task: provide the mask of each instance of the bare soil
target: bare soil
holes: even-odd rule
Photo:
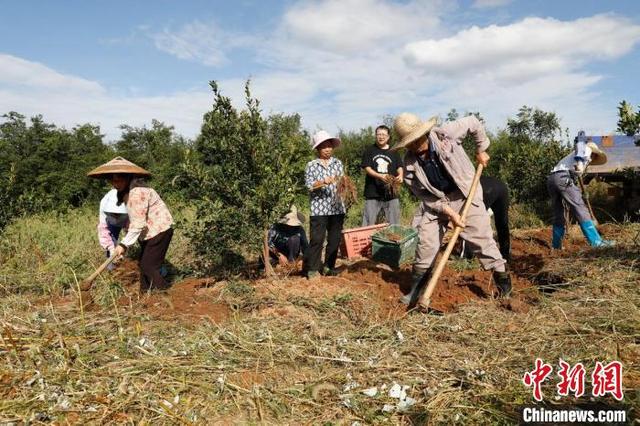
[[[277,279],[261,279],[251,282],[258,302],[248,310],[251,315],[297,317],[310,320],[308,309],[298,309],[298,305],[324,303],[331,308],[341,296],[350,309],[366,311],[367,315],[381,319],[400,318],[406,314],[406,306],[399,302],[399,298],[410,290],[411,272],[409,264],[396,271],[365,258],[354,261],[343,261],[338,267],[339,275],[335,277],[320,277],[309,281],[300,274],[300,265],[276,268]],[[188,278],[172,284],[171,288],[164,292],[154,291],[139,294],[139,273],[136,261],[127,259],[112,272],[126,293],[118,299],[118,305],[160,320],[191,322],[195,319],[205,319],[218,323],[228,318],[235,308],[222,294],[227,282],[216,282],[210,278]],[[510,299],[496,302],[504,309],[518,313],[525,313],[540,300],[541,288],[561,282],[563,277],[546,273],[543,268],[549,261],[582,250],[589,250],[585,240],[573,230],[565,241],[563,251],[550,250],[550,229],[538,229],[520,232],[512,238],[512,260],[510,268],[514,293]],[[479,268],[453,268],[454,260],[450,259],[433,294],[430,307],[444,313],[457,311],[464,304],[493,301],[496,289],[490,271],[484,271]],[[77,302],[77,297],[70,295],[54,301],[55,305]],[[83,302],[86,310],[92,310],[91,296],[83,292]],[[615,238],[615,227],[600,227],[603,234]]]

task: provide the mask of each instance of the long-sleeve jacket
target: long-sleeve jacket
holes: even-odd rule
[[[130,222],[127,234],[120,243],[128,247],[135,243],[139,238],[142,240],[148,240],[169,229],[173,224],[173,219],[167,207],[156,191],[151,188],[143,187],[137,187],[131,189],[128,195],[127,208]]]
[[[431,129],[429,133],[429,141],[430,149],[435,150],[442,164],[462,193],[468,197],[475,172],[473,164],[462,147],[462,140],[469,132],[474,138],[478,153],[486,151],[490,143],[482,123],[474,116],[469,116],[461,119],[446,123],[442,126]],[[431,185],[415,154],[408,150],[404,160],[405,171],[404,180],[411,190],[423,203],[423,207],[437,215],[441,213],[449,201],[445,194]],[[478,186],[472,203],[478,206],[482,206],[482,188]]]

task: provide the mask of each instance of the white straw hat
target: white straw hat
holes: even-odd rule
[[[292,204],[290,211],[281,218],[278,223],[290,226],[302,226],[305,221],[305,216],[298,211],[296,206]]]
[[[334,142],[333,147],[336,148],[341,144],[340,138],[331,136],[327,131],[321,130],[314,134],[310,143],[313,150],[318,146],[327,140],[331,140]]]

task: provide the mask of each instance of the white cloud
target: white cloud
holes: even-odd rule
[[[411,1],[407,3],[397,3],[380,0],[330,0],[326,1],[299,2],[287,11],[283,18],[283,26],[291,38],[307,45],[337,53],[356,53],[360,55],[367,55],[367,50],[381,45],[386,45],[409,34],[428,33],[439,26],[439,16],[445,8],[445,2],[436,0],[426,1]]]
[[[593,60],[617,58],[630,51],[640,40],[640,27],[627,19],[610,15],[600,15],[571,21],[561,21],[550,18],[529,18],[514,24],[503,26],[492,25],[484,28],[474,27],[461,31],[452,37],[436,40],[432,39],[408,43],[405,48],[405,58],[409,64],[428,73],[464,75],[487,71],[499,74],[514,74],[510,69],[514,66],[517,72],[535,75],[542,75],[569,69],[575,69]]]
[[[196,21],[174,32],[166,30],[155,37],[168,52],[185,59],[221,67],[233,47],[253,48],[256,73],[252,75],[237,75],[218,82],[224,94],[230,96],[238,108],[245,106],[243,88],[246,77],[252,77],[251,89],[265,112],[299,113],[308,129],[354,129],[377,124],[383,115],[411,111],[425,117],[445,113],[454,106],[460,111],[481,111],[491,129],[501,126],[524,104],[559,113],[563,126],[605,132],[615,129],[615,100],[611,103],[596,91],[599,83],[609,77],[604,70],[597,74],[588,67],[595,61],[613,61],[632,50],[640,39],[639,26],[631,21],[614,15],[602,15],[570,21],[530,18],[505,26],[472,27],[452,34],[445,24],[451,6],[436,0],[416,0],[403,3],[379,0],[326,1],[298,2],[283,14],[274,31],[259,38],[252,34],[231,34],[218,27]],[[136,126],[147,124],[154,118],[175,126],[178,132],[190,137],[199,131],[203,113],[210,109],[212,97],[205,81],[192,91],[172,92],[169,88],[163,96],[146,96],[116,88],[117,94],[95,82],[55,71],[37,63],[5,55],[0,57],[0,111],[16,110],[26,114],[42,113],[47,120],[66,126],[87,122],[98,123],[111,139],[119,137],[118,125],[125,123]]]
[[[30,61],[10,55],[0,53],[0,85],[5,84],[14,84],[22,86],[26,88],[36,88],[61,91],[65,92],[70,91],[74,92],[79,91],[91,94],[100,94],[103,90],[99,84],[79,77],[64,75],[49,68],[39,63]]]
[[[511,3],[513,1],[511,0],[475,0],[473,4],[472,5],[473,8],[491,8],[504,6]]]
[[[151,37],[154,41],[156,48],[162,51],[181,59],[189,60],[201,63],[205,65],[217,67],[223,65],[228,61],[225,51],[228,47],[229,41],[229,37],[218,26],[213,23],[205,24],[195,20],[194,22],[184,25],[179,31],[173,31],[166,29],[159,33],[151,34]]]
[[[0,54],[0,113],[16,111],[27,116],[43,114],[45,121],[69,128],[79,124],[91,123],[100,125],[108,140],[118,139],[120,132],[119,127],[122,123],[137,126],[148,125],[154,118],[175,126],[178,132],[187,136],[194,136],[199,130],[203,113],[210,107],[212,98],[207,89],[179,92],[163,96],[126,96],[114,95],[98,83],[71,75],[62,74],[44,65],[8,55]]]

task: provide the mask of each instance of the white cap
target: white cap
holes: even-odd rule
[[[100,211],[106,213],[110,213],[127,214],[127,210],[124,202],[117,206],[117,189],[112,189],[104,195],[100,203]]]

